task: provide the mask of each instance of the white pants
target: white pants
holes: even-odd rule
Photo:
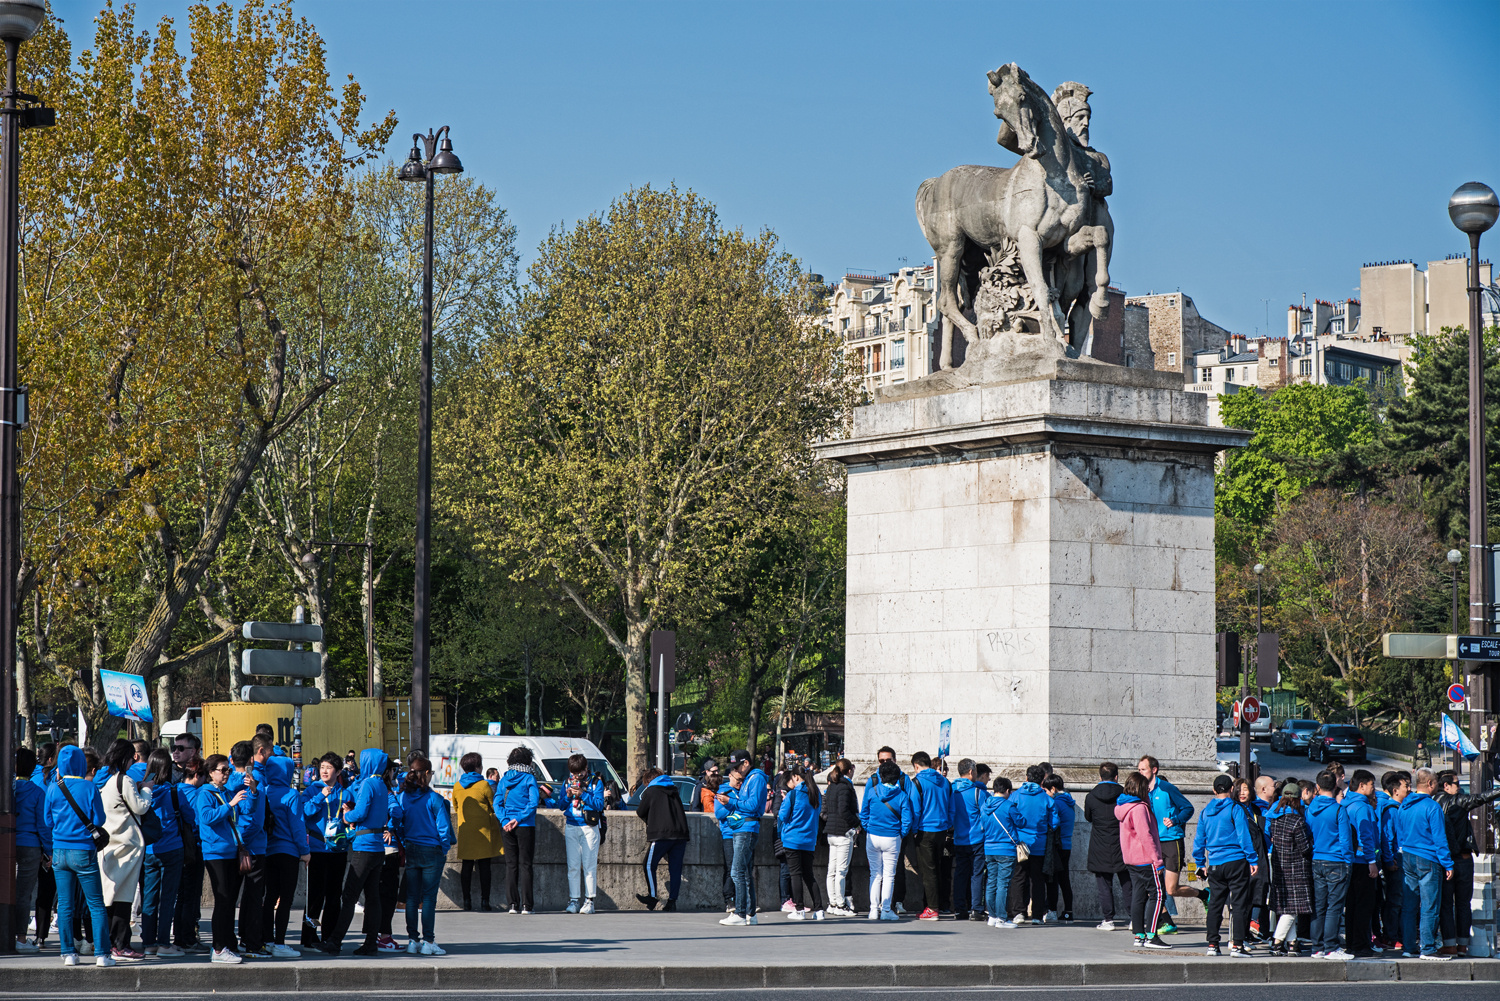
[[[570,899],[591,898],[596,897],[596,868],[600,840],[598,827],[585,825],[581,826],[566,824],[564,830]]]
[[[885,837],[866,833],[866,848],[870,877],[870,899],[872,909],[878,905],[882,911],[891,909],[895,883],[896,869],[901,843],[900,837]]]
[[[847,873],[851,862],[854,845],[854,837],[850,835],[838,836],[830,836],[826,838],[829,848],[826,876],[826,886],[829,907],[841,907],[845,905],[847,895],[845,887]]]

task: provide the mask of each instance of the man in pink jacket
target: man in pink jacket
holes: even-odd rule
[[[1132,931],[1136,948],[1163,950],[1172,948],[1156,934],[1162,914],[1164,861],[1157,832],[1157,821],[1150,808],[1148,780],[1138,771],[1125,778],[1123,794],[1116,800],[1115,813],[1118,820],[1122,857],[1131,877],[1132,887],[1131,914]]]

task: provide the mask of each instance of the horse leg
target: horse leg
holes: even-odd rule
[[[1108,264],[1113,241],[1114,229],[1112,219],[1101,199],[1096,209],[1095,217],[1099,224],[1095,228],[1100,232],[1095,240],[1095,260],[1094,289],[1090,303],[1090,311],[1096,319],[1103,319],[1107,312],[1108,306],[1107,288],[1110,282]]]
[[[1062,330],[1063,321],[1059,304],[1047,282],[1041,254],[1040,239],[1035,229],[1027,227],[1018,230],[1014,236],[1021,265],[1037,305],[1043,334],[1051,334],[1053,338],[1060,342],[1064,341]]]
[[[939,311],[943,319],[939,369],[952,369],[953,330],[956,325],[972,341],[976,339],[966,319],[962,314],[957,295],[965,241],[961,237],[947,244],[939,258],[940,286],[938,301]]]

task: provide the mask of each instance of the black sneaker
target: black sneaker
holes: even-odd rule
[[[968,920],[970,916],[970,911],[955,911],[953,915],[953,919],[960,921]]]
[[[655,911],[657,904],[657,899],[653,896],[642,894],[635,894],[636,899],[645,906],[648,911]]]
[[[677,912],[677,903],[675,899],[668,899],[663,906],[663,912]]]
[[[1220,947],[1217,943],[1212,943],[1207,946],[1205,955],[1209,957],[1220,957],[1222,954]]]
[[[1059,923],[1071,923],[1074,919],[1070,911],[1065,911],[1060,914],[1059,919]]]
[[[1165,942],[1158,936],[1154,936],[1144,941],[1143,947],[1147,949],[1160,950],[1168,950],[1173,949],[1171,945]]]
[[[520,914],[520,909],[518,904],[512,903],[509,907],[507,913],[512,914]]]
[[[1232,945],[1229,955],[1233,958],[1252,958],[1248,949],[1241,945]]]
[[[969,913],[969,920],[979,922],[987,922],[989,916],[986,911],[976,910]]]
[[[378,946],[376,938],[367,938],[363,944],[353,950],[353,955],[368,956],[378,955]]]

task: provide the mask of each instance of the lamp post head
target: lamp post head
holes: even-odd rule
[[[1492,227],[1500,214],[1500,203],[1494,190],[1481,182],[1471,181],[1460,186],[1449,199],[1448,211],[1453,224],[1463,232],[1473,235],[1481,234]]]
[[[421,181],[426,179],[426,169],[422,162],[420,151],[414,140],[414,145],[410,151],[407,159],[398,172],[398,179],[404,181]]]
[[[1460,551],[1456,549],[1451,549],[1446,553],[1446,558],[1449,563],[1457,568],[1462,559],[1462,555]]]
[[[1258,563],[1253,567],[1253,571],[1258,577],[1264,572],[1265,568],[1263,564]]]
[[[46,18],[45,0],[0,0],[0,39],[8,41],[23,42],[29,40],[36,32]]]
[[[427,169],[436,174],[454,174],[463,172],[463,168],[459,159],[453,151],[451,140],[447,134],[448,129],[445,125],[441,131],[442,137],[439,151],[428,164]]]

